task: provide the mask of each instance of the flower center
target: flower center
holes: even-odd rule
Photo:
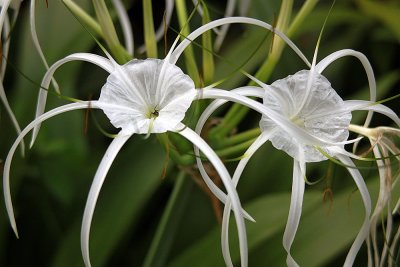
[[[293,116],[289,119],[298,126],[302,128],[305,128],[305,122],[304,118],[297,116]]]
[[[150,119],[156,119],[159,115],[159,110],[157,108],[153,108],[155,109],[152,109],[152,111],[150,111],[147,117]]]

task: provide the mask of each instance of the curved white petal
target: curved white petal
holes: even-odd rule
[[[87,200],[85,208],[82,222],[81,235],[81,248],[84,261],[86,267],[91,267],[89,252],[89,240],[91,224],[95,208],[100,191],[103,184],[106,176],[115,158],[124,144],[132,135],[118,134],[116,138],[112,141],[103,157],[103,158],[97,170],[92,183]]]
[[[30,13],[30,27],[32,39],[36,49],[47,71],[48,69],[49,71],[49,66],[41,48],[40,42],[39,42],[37,33],[36,28],[35,19],[36,21],[35,14],[35,10],[36,0],[31,0]],[[54,87],[57,92],[59,92],[59,87],[57,83],[53,77],[51,79]]]
[[[7,12],[11,2],[11,0],[3,0],[2,5],[1,3],[0,20],[0,36],[2,36],[2,34],[3,26],[7,16]]]
[[[239,240],[239,244],[241,260],[241,267],[247,267],[248,261],[248,255],[247,238],[245,226],[244,221],[242,214],[242,210],[238,194],[232,181],[230,175],[225,167],[222,162],[216,154],[201,137],[189,128],[181,124],[180,126],[184,128],[183,130],[178,132],[180,134],[191,142],[200,149],[203,154],[209,159],[220,176],[223,183],[227,192],[227,194],[232,204],[232,209],[234,213],[236,221],[237,228]]]
[[[16,235],[18,235],[13,208],[11,197],[10,186],[10,170],[12,159],[16,149],[26,135],[37,125],[52,117],[57,115],[63,113],[74,110],[81,109],[93,108],[100,109],[108,108],[121,109],[127,109],[126,107],[122,107],[110,104],[100,103],[97,101],[84,101],[80,102],[69,104],[56,108],[45,113],[40,116],[34,120],[23,129],[20,134],[15,141],[9,151],[4,165],[3,176],[3,188],[5,200],[5,204],[10,221],[12,227]]]
[[[367,75],[370,91],[370,101],[375,102],[376,100],[376,83],[372,67],[366,56],[360,52],[349,49],[344,49],[335,52],[329,55],[319,62],[316,66],[316,70],[318,73],[322,73],[326,67],[330,65],[333,62],[340,58],[348,56],[353,56],[357,58],[362,64]],[[366,120],[364,124],[364,128],[368,126],[371,120],[373,113],[370,111],[367,116]]]
[[[205,182],[212,192],[221,202],[226,203],[226,195],[219,187],[215,185],[211,178],[208,175],[201,160],[199,148],[194,147],[194,152],[196,156],[196,160],[199,171]],[[212,114],[216,110],[228,100],[218,99],[209,104],[203,112],[198,120],[195,131],[198,135],[200,135],[203,127],[208,119]],[[249,86],[248,87],[244,87],[232,90],[231,92],[234,92],[241,95],[257,97],[261,98],[265,92],[262,88]],[[254,220],[247,212],[243,211],[244,218],[254,221]]]
[[[115,71],[111,73],[101,91],[100,102],[124,106],[133,109],[129,113],[118,110],[110,109],[104,109],[105,113],[115,127],[120,128],[127,133],[138,133],[142,134],[153,133],[160,133],[175,129],[178,124],[182,121],[196,94],[196,92],[193,81],[176,66],[171,64],[164,60],[156,59],[148,59],[144,60],[133,60],[120,67],[117,67]]]
[[[268,133],[262,132],[261,134],[246,151],[244,157],[239,162],[235,170],[232,180],[235,186],[237,186],[242,173],[248,162],[254,154],[263,144],[267,142],[270,137],[273,133],[273,131]],[[233,266],[230,254],[229,247],[229,223],[231,207],[231,204],[228,198],[225,204],[223,215],[221,237],[222,251],[225,262],[228,266]]]
[[[301,51],[297,47],[288,37],[278,30],[273,27],[269,24],[259,20],[251,18],[243,17],[231,17],[229,18],[224,18],[213,21],[202,26],[197,29],[187,36],[171,54],[170,63],[175,64],[181,54],[184,50],[192,41],[205,32],[211,29],[227,24],[239,23],[255,25],[266,29],[270,31],[279,36],[282,40],[286,42],[288,46],[292,48],[297,55],[308,65],[306,66],[311,66],[310,62],[307,59]]]
[[[4,81],[4,79],[7,63],[8,55],[10,44],[10,37],[9,39],[10,31],[10,21],[8,16],[6,12],[4,22],[2,27],[3,29],[2,33],[4,42],[3,43],[2,52],[3,56],[1,60],[2,61],[1,70],[1,81]],[[1,28],[1,24],[0,26]]]
[[[17,120],[10,106],[6,96],[5,93],[5,92],[2,81],[1,83],[0,81],[0,98],[6,110],[17,133],[17,134],[21,134],[21,129]],[[20,148],[21,150],[21,154],[24,155],[25,148],[25,144],[23,140],[21,140]]]
[[[358,188],[361,195],[365,210],[365,216],[364,221],[360,230],[349,251],[346,257],[345,261],[344,266],[347,267],[353,266],[353,264],[357,254],[367,237],[369,232],[370,224],[369,218],[371,214],[371,201],[367,186],[364,181],[362,176],[350,158],[344,155],[339,154],[335,156],[344,164],[350,167],[347,167],[348,172],[351,174]]]
[[[122,29],[124,36],[125,43],[125,47],[128,53],[133,56],[134,54],[134,41],[133,32],[129,18],[126,10],[121,0],[112,0],[113,3],[117,12],[117,15],[119,19]]]
[[[346,101],[345,102],[345,108],[352,111],[359,110],[364,110],[377,112],[382,114],[388,117],[394,121],[399,127],[400,125],[400,119],[396,113],[391,109],[388,107],[381,104],[375,104],[377,103],[371,101],[357,100],[348,100]]]
[[[302,207],[305,187],[305,178],[304,180],[305,172],[305,163],[300,161],[294,160],[293,174],[292,193],[288,218],[286,226],[283,237],[283,245],[288,254],[287,257],[287,265],[290,267],[299,265],[294,261],[291,255],[290,250],[294,240],[299,224],[302,211]]]
[[[218,33],[214,43],[214,50],[218,52],[223,42],[228,31],[230,25],[229,24],[225,24],[223,25],[222,25],[219,32]],[[228,0],[227,3],[224,16],[225,18],[230,17],[233,15],[236,4],[236,0]]]
[[[47,90],[46,90],[49,86],[51,80],[56,70],[63,65],[68,62],[75,61],[85,61],[97,65],[105,70],[110,73],[114,70],[114,66],[112,62],[106,58],[94,54],[86,53],[76,53],[68,56],[58,61],[51,66],[46,73],[42,79],[41,88],[39,91],[35,116],[36,118],[42,115],[45,109],[46,102],[47,98]],[[34,128],[33,132],[30,146],[33,145],[40,128],[40,123]]]
[[[161,40],[164,36],[164,32],[166,31],[170,24],[171,19],[174,8],[174,0],[165,0],[165,21],[163,20],[160,25],[155,32],[155,39],[157,42]],[[145,44],[144,44],[139,47],[138,51],[140,54],[145,52],[146,51],[146,47]]]
[[[9,176],[12,159],[16,149],[23,139],[28,132],[33,129],[36,125],[41,123],[46,120],[56,115],[69,111],[79,109],[84,109],[90,107],[96,108],[97,107],[95,102],[80,102],[78,103],[68,104],[52,110],[40,116],[34,120],[28,125],[24,128],[13,144],[9,151],[4,165],[3,176],[3,187],[5,200],[5,204],[10,221],[12,228],[17,236],[18,236],[11,197],[10,186],[10,178]]]

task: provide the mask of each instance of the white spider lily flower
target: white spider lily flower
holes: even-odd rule
[[[0,85],[0,98],[11,121],[18,135],[21,133],[21,129],[17,120],[11,108],[6,95],[3,83],[7,64],[7,61],[10,43],[10,39],[9,37],[11,29],[11,25],[13,25],[18,17],[21,0],[0,0],[0,9],[1,7],[0,16],[0,37],[2,40],[2,54],[0,76],[1,80]],[[10,7],[13,11],[13,16],[11,22],[7,12]],[[20,148],[23,156],[25,148],[23,141]]]
[[[358,52],[351,50],[341,50],[330,55],[316,65],[314,61],[310,71],[301,71],[284,79],[275,82],[269,86],[252,77],[262,88],[249,87],[233,90],[228,94],[221,90],[212,89],[201,92],[204,99],[216,95],[220,98],[241,103],[259,112],[263,115],[260,126],[263,131],[259,138],[253,143],[245,153],[245,157],[240,161],[233,176],[233,180],[236,186],[242,172],[250,158],[259,147],[269,139],[276,148],[284,151],[294,158],[292,195],[287,225],[284,233],[283,244],[288,253],[287,262],[288,266],[298,266],[291,256],[290,251],[300,220],[305,184],[306,162],[317,162],[327,159],[326,156],[335,157],[345,165],[358,187],[365,207],[365,218],[360,230],[346,258],[344,266],[351,266],[362,244],[368,235],[369,223],[369,217],[371,213],[371,202],[368,190],[359,171],[357,170],[350,157],[358,158],[355,155],[344,150],[344,144],[355,141],[347,141],[352,110],[366,110],[370,112],[365,124],[367,126],[371,118],[371,112],[379,112],[389,117],[400,125],[400,120],[394,112],[385,106],[375,103],[375,81],[371,67],[365,56]],[[331,86],[328,80],[320,74],[330,63],[343,56],[355,56],[361,61],[367,74],[370,88],[372,101],[352,100],[343,101]],[[200,133],[206,120],[220,106],[227,101],[217,100],[210,104],[200,118],[195,132]],[[229,200],[224,210],[223,229],[223,247],[228,247]],[[264,105],[242,96],[264,97]],[[199,168],[203,176],[207,176],[200,160],[198,160]],[[230,261],[229,250],[224,250],[224,257]]]
[[[393,165],[391,161],[391,156],[399,162],[400,162],[400,149],[392,138],[395,137],[400,137],[400,130],[395,128],[387,127],[383,127],[369,128],[356,125],[350,125],[349,130],[368,138],[370,142],[372,151],[376,159],[380,180],[380,187],[378,199],[375,208],[371,217],[370,235],[372,243],[372,248],[369,247],[369,253],[373,252],[373,261],[375,266],[384,266],[386,265],[388,253],[390,255],[394,255],[394,246],[396,246],[397,240],[392,240],[392,233],[393,223],[391,202],[392,200],[392,189],[397,180],[399,174],[394,174]],[[386,209],[387,214],[386,217],[386,223],[384,237],[385,242],[381,251],[380,250],[377,243],[377,230],[378,222],[382,217]],[[389,256],[389,266],[393,266],[393,261],[392,256]]]
[[[233,207],[237,224],[242,260],[242,266],[247,266],[247,241],[241,205],[235,188],[232,183],[230,175],[221,161],[212,149],[193,131],[181,123],[187,110],[196,96],[196,92],[193,81],[175,65],[168,62],[168,57],[164,60],[155,59],[133,60],[121,66],[114,61],[92,54],[79,53],[71,55],[55,63],[46,74],[44,80],[44,85],[48,85],[55,70],[66,62],[80,60],[91,62],[101,67],[110,73],[106,83],[103,87],[98,101],[84,102],[84,101],[59,107],[40,115],[23,130],[13,145],[7,157],[4,168],[3,183],[7,211],[14,231],[18,235],[12,206],[9,183],[9,174],[11,163],[15,149],[26,134],[33,128],[37,129],[42,122],[58,114],[77,109],[95,108],[102,109],[113,125],[121,130],[107,150],[96,172],[88,197],[83,218],[81,234],[81,243],[83,258],[86,266],[90,266],[89,249],[89,237],[92,218],[99,193],[108,171],[114,159],[123,145],[133,134],[163,133],[169,131],[177,132],[190,141],[203,152],[214,166],[221,177]],[[42,101],[46,99],[46,90],[42,90]],[[37,130],[31,144],[32,145],[37,133]]]

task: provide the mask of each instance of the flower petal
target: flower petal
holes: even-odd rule
[[[39,92],[36,110],[36,118],[42,115],[45,109],[48,91],[45,89],[49,88],[49,85],[55,71],[61,66],[68,62],[73,61],[85,61],[97,65],[105,70],[110,73],[114,70],[114,65],[107,59],[103,57],[94,54],[86,53],[76,53],[68,56],[58,61],[51,66],[46,73],[43,79],[42,78],[41,88]],[[34,128],[33,132],[30,147],[34,144],[35,140],[40,128],[40,123]]]
[[[370,226],[369,218],[371,213],[371,201],[367,186],[364,181],[362,176],[350,158],[344,155],[339,154],[335,156],[344,164],[350,167],[347,167],[348,172],[350,173],[354,180],[358,188],[362,198],[364,204],[365,212],[365,218],[361,228],[347,255],[344,265],[346,267],[352,267],[357,254],[366,238],[367,238]]]
[[[216,154],[208,145],[202,138],[189,128],[181,124],[179,128],[183,128],[184,129],[178,132],[180,134],[191,142],[200,149],[203,153],[210,161],[220,176],[232,204],[232,209],[234,213],[236,221],[237,228],[239,240],[239,244],[241,259],[241,267],[247,267],[248,261],[248,255],[247,238],[245,226],[244,221],[242,214],[242,210],[239,198],[237,192],[229,174],[229,173],[218,156]]]
[[[16,131],[18,135],[21,134],[21,129],[17,120],[10,106],[4,91],[3,83],[1,81],[0,84],[0,98],[3,103],[4,106],[6,111],[7,112]],[[23,140],[21,140],[20,146],[22,157],[24,154],[25,148],[25,144]]]
[[[168,28],[170,24],[171,19],[174,8],[174,0],[165,0],[165,20],[163,20],[158,28],[155,32],[155,38],[157,42],[161,40],[164,36],[165,32]],[[138,50],[139,53],[144,53],[146,50],[146,46],[144,45],[142,45]]]
[[[200,27],[187,36],[172,53],[170,59],[169,63],[175,64],[181,54],[184,50],[192,41],[205,32],[216,27],[227,24],[239,23],[255,25],[266,29],[270,31],[279,36],[282,40],[286,42],[288,46],[292,48],[297,55],[308,65],[306,66],[311,66],[310,62],[307,59],[301,51],[297,47],[288,37],[278,30],[273,27],[269,24],[259,20],[251,18],[245,17],[230,17],[228,18],[224,18],[215,20]]]
[[[5,204],[12,228],[18,237],[18,234],[13,208],[10,189],[10,170],[12,159],[16,149],[23,139],[27,133],[31,130],[37,125],[50,118],[56,115],[69,111],[79,109],[85,109],[91,106],[96,109],[96,103],[92,102],[80,102],[78,103],[74,103],[62,106],[52,110],[40,116],[34,120],[28,125],[24,128],[13,144],[9,151],[4,165],[3,176],[3,187],[5,200]]]
[[[214,46],[214,50],[218,52],[223,42],[228,31],[230,25],[229,24],[225,24],[223,25],[222,25],[218,33],[217,32],[217,36],[215,39]],[[228,0],[226,6],[224,17],[226,18],[228,17],[232,17],[236,4],[236,0]]]
[[[125,47],[127,51],[130,55],[134,55],[134,42],[133,31],[131,25],[130,20],[128,16],[127,11],[124,6],[121,0],[112,0],[113,4],[117,12],[117,15],[121,25],[124,36],[125,43]]]
[[[41,46],[39,42],[38,37],[36,30],[36,23],[35,25],[36,18],[35,14],[36,14],[35,10],[36,2],[35,0],[31,0],[30,11],[30,29],[33,42],[38,53],[47,71],[48,69],[49,71],[49,66],[41,48]],[[56,92],[59,92],[59,87],[57,83],[53,77],[51,79]]]
[[[261,134],[253,143],[247,150],[244,157],[239,161],[238,165],[235,170],[232,180],[235,186],[237,186],[242,173],[248,162],[256,151],[265,143],[267,142],[270,137],[273,133],[273,131],[267,133],[263,132]],[[221,237],[222,251],[225,262],[229,266],[233,266],[230,254],[229,247],[229,222],[230,218],[231,204],[228,198],[225,204],[223,215]]]
[[[212,180],[208,175],[201,160],[199,148],[194,147],[194,152],[196,156],[197,167],[199,168],[199,171],[205,182],[212,192],[221,202],[226,203],[226,195],[220,188],[216,186]],[[209,104],[205,110],[204,110],[199,119],[196,126],[195,131],[199,136],[205,123],[215,110],[216,110],[228,100],[218,99]],[[262,88],[250,86],[239,88],[230,91],[241,95],[258,97],[261,98],[265,92]],[[243,211],[243,216],[247,219],[254,221],[254,220],[247,212]]]
[[[305,181],[304,177],[305,175],[305,163],[300,161],[294,160],[293,174],[292,193],[289,212],[288,218],[286,226],[283,237],[283,245],[288,254],[286,262],[288,266],[299,266],[292,257],[290,252],[291,246],[294,240],[299,224],[302,211],[303,197],[304,197]]]
[[[382,114],[388,117],[394,121],[399,127],[400,125],[400,120],[397,114],[391,109],[381,104],[375,104],[377,103],[371,101],[357,100],[349,100],[345,101],[345,108],[352,111],[359,110],[365,110],[377,112]]]
[[[89,252],[89,240],[91,224],[95,208],[100,191],[103,184],[106,176],[115,158],[124,144],[132,135],[118,134],[116,138],[112,141],[103,157],[103,158],[97,170],[92,183],[87,200],[85,208],[82,222],[81,235],[81,248],[84,261],[86,267],[91,267]]]
[[[342,57],[349,56],[353,56],[357,58],[362,64],[367,75],[370,91],[370,101],[375,102],[376,100],[376,83],[372,67],[366,56],[360,52],[349,49],[344,49],[335,52],[329,55],[319,62],[316,66],[316,70],[318,73],[322,73],[326,67],[330,65],[334,61]],[[364,128],[368,126],[371,120],[373,112],[369,112],[367,116],[366,120],[364,124]]]

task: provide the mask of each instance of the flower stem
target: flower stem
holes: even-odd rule
[[[121,44],[119,40],[112,20],[107,7],[104,0],[92,0],[99,24],[101,28],[106,42],[116,60],[121,64],[125,63],[131,59],[131,57],[126,51]]]
[[[87,27],[91,29],[97,34],[103,38],[104,38],[104,36],[101,28],[98,22],[87,13],[78,5],[72,0],[63,0],[63,2],[68,9],[77,17],[81,19],[81,20]]]
[[[155,36],[154,25],[153,19],[152,4],[151,0],[143,0],[143,11],[144,29],[145,43],[147,55],[147,57],[152,58],[157,58],[158,56],[157,49],[157,45]]]
[[[192,46],[188,46],[185,50],[184,53],[185,61],[187,68],[189,76],[192,78],[196,86],[200,86],[200,78],[199,73],[195,59],[194,52]],[[179,24],[181,28],[181,34],[184,36],[188,36],[190,31],[190,29],[188,23],[188,18],[186,4],[184,0],[177,0],[176,3],[176,9],[178,17]],[[185,40],[185,37],[181,38]]]

